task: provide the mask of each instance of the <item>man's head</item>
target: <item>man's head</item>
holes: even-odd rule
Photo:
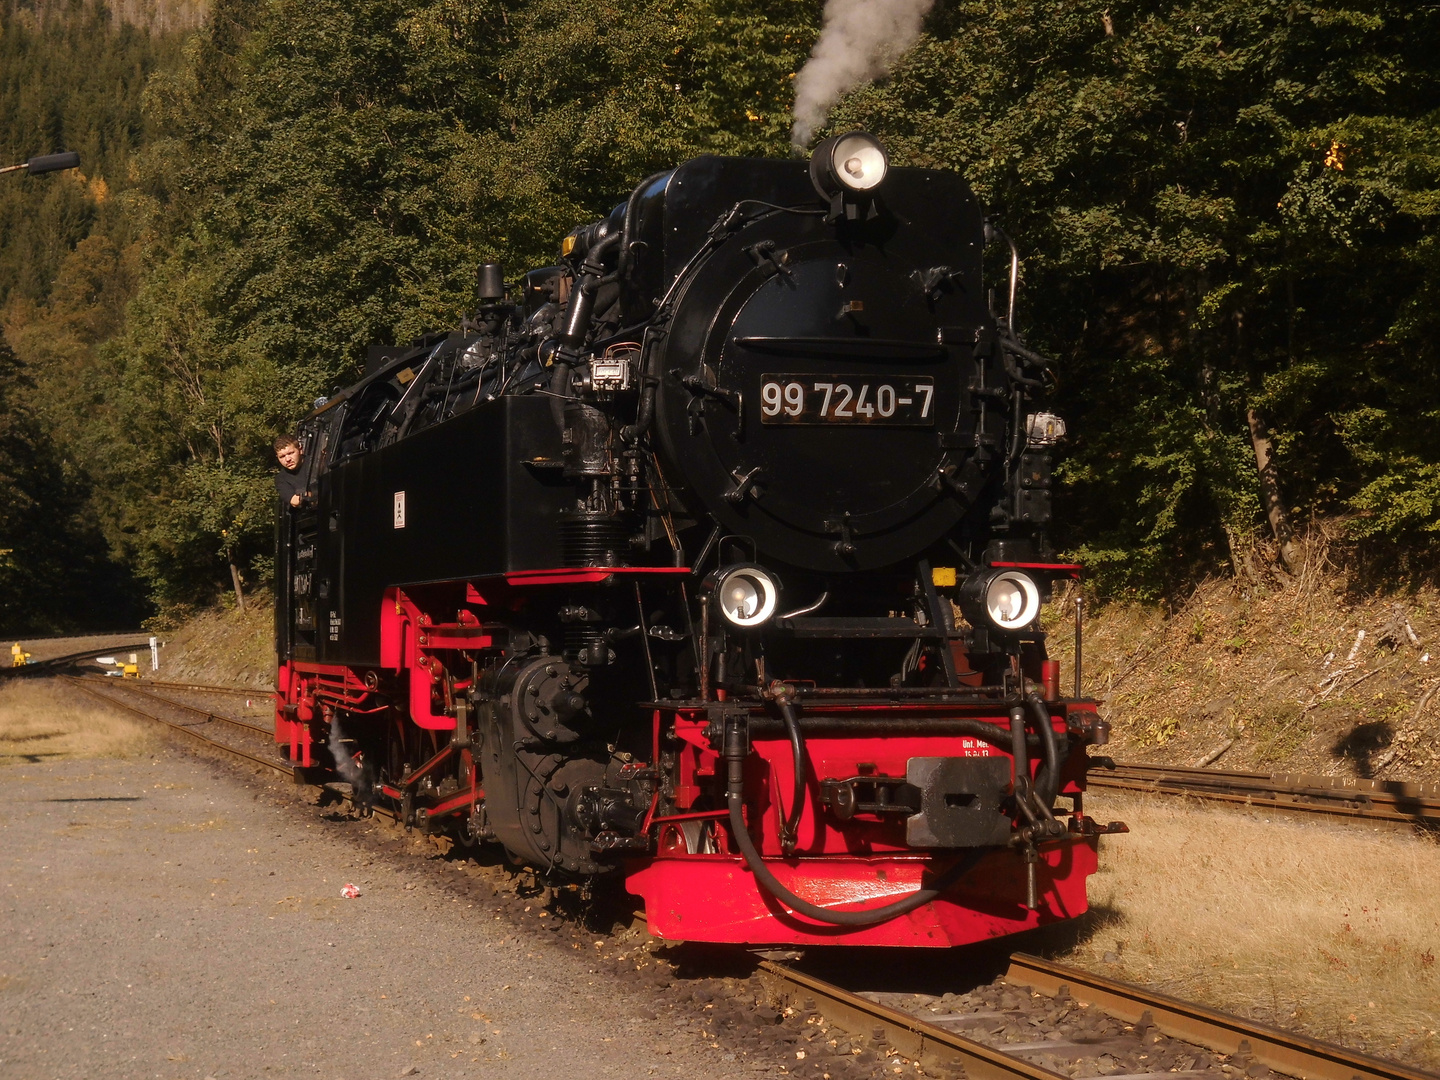
[[[299,465],[303,456],[301,447],[297,439],[292,435],[287,434],[276,438],[273,447],[279,464],[288,471],[294,471]]]

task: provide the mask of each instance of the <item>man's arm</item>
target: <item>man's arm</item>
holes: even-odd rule
[[[297,472],[292,473],[283,469],[275,475],[275,484],[278,495],[283,503],[292,508],[299,508],[309,493],[305,490],[303,477]]]

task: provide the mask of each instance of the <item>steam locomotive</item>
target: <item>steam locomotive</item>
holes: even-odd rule
[[[310,500],[279,515],[276,738],[297,765],[350,783],[362,807],[385,801],[408,826],[501,845],[515,858],[557,875],[619,874],[644,903],[652,934],[711,942],[953,946],[1080,915],[1102,832],[1082,810],[1088,745],[1107,741],[1093,702],[1063,695],[1038,617],[1053,585],[1079,570],[1056,559],[1049,539],[1052,449],[1064,422],[1041,409],[1048,364],[1012,331],[1017,263],[1013,243],[1007,314],[995,315],[981,275],[984,246],[1003,240],[956,173],[894,167],[876,138],[856,131],[822,141],[809,162],[701,157],[644,180],[612,213],[563,237],[557,262],[507,284],[499,264],[479,268],[477,310],[454,330],[372,353],[365,378],[319,406],[299,427]]]

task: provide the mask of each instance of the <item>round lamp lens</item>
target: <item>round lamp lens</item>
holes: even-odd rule
[[[728,622],[737,627],[746,628],[761,625],[773,616],[778,600],[778,590],[773,579],[766,572],[754,567],[737,567],[722,574],[715,590],[721,613]]]
[[[884,150],[872,135],[856,133],[841,138],[836,144],[832,153],[832,159],[838,166],[835,171],[839,181],[852,191],[867,191],[879,185],[886,175],[888,163]]]
[[[727,616],[734,620],[743,620],[752,617],[759,606],[759,594],[752,582],[737,576],[727,587],[729,594],[727,601]]]
[[[997,627],[1004,630],[1014,630],[1029,625],[1039,615],[1040,599],[1038,588],[1028,576],[1016,573],[1007,573],[994,578],[986,592],[986,607],[988,616]]]

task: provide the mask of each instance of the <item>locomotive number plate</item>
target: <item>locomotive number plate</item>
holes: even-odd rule
[[[760,407],[762,424],[793,424],[806,425],[851,424],[897,426],[934,426],[934,385],[932,377],[828,377],[809,374],[767,374],[762,375]]]

